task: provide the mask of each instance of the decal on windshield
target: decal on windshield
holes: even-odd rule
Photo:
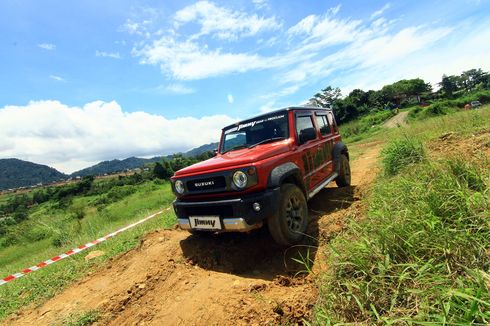
[[[285,117],[284,113],[283,115],[273,116],[269,117],[264,119],[251,121],[246,123],[240,124],[239,125],[229,129],[225,131],[225,135],[226,134],[234,132],[239,131],[245,128],[250,128],[255,126],[255,125],[274,120],[283,118]]]

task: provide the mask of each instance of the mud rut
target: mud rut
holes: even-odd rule
[[[205,237],[190,236],[187,232],[178,230],[162,230],[148,234],[141,242],[140,246],[114,259],[102,268],[69,287],[56,296],[37,307],[28,307],[6,321],[10,325],[49,325],[62,323],[68,316],[96,309],[103,313],[98,325],[255,325],[286,323],[301,323],[302,318],[308,319],[317,297],[315,275],[324,268],[324,247],[333,236],[345,227],[345,217],[362,214],[363,206],[361,201],[375,175],[380,144],[363,144],[362,155],[351,163],[353,187],[341,189],[333,185],[323,190],[309,202],[311,222],[309,226],[310,247],[299,247],[286,250],[276,247],[265,229],[247,234],[228,234]],[[313,261],[313,273],[306,276],[294,275],[303,268],[290,259],[306,253],[307,248]]]

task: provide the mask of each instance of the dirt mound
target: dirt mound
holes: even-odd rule
[[[470,156],[476,155],[480,152],[484,153],[488,156],[490,156],[490,129],[484,129],[476,133],[467,136],[463,136],[454,132],[448,132],[441,135],[436,139],[433,140],[428,143],[429,152],[433,153],[434,156],[438,156],[452,154],[466,153]]]
[[[4,322],[10,325],[40,324],[45,325],[62,323],[69,316],[91,310],[101,311],[101,317],[96,324],[127,325],[252,325],[275,324],[300,324],[309,319],[317,297],[317,288],[314,282],[316,273],[324,268],[323,248],[333,236],[345,227],[346,216],[360,216],[363,209],[359,199],[363,197],[375,175],[377,156],[380,148],[379,143],[365,149],[364,155],[352,162],[353,184],[351,188],[340,189],[332,186],[323,190],[309,203],[311,220],[309,227],[310,240],[304,245],[283,250],[273,242],[265,228],[248,234],[225,234],[217,236],[191,236],[187,232],[176,230],[161,230],[147,235],[141,242],[138,248],[121,255],[96,272],[65,290],[40,306],[27,308]],[[303,264],[295,262],[292,258],[303,260]]]

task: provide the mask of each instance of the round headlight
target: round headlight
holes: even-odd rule
[[[177,180],[175,183],[175,189],[178,194],[183,194],[185,190],[183,182],[181,180]]]
[[[233,182],[236,187],[240,189],[242,189],[246,187],[248,179],[247,175],[244,172],[240,171],[236,171],[233,175]]]

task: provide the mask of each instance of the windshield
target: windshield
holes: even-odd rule
[[[288,137],[288,133],[287,112],[283,112],[267,116],[264,116],[242,122],[236,125],[224,129],[224,135],[222,139],[221,150],[222,154],[229,151],[242,148],[248,148],[258,144],[280,140]]]

